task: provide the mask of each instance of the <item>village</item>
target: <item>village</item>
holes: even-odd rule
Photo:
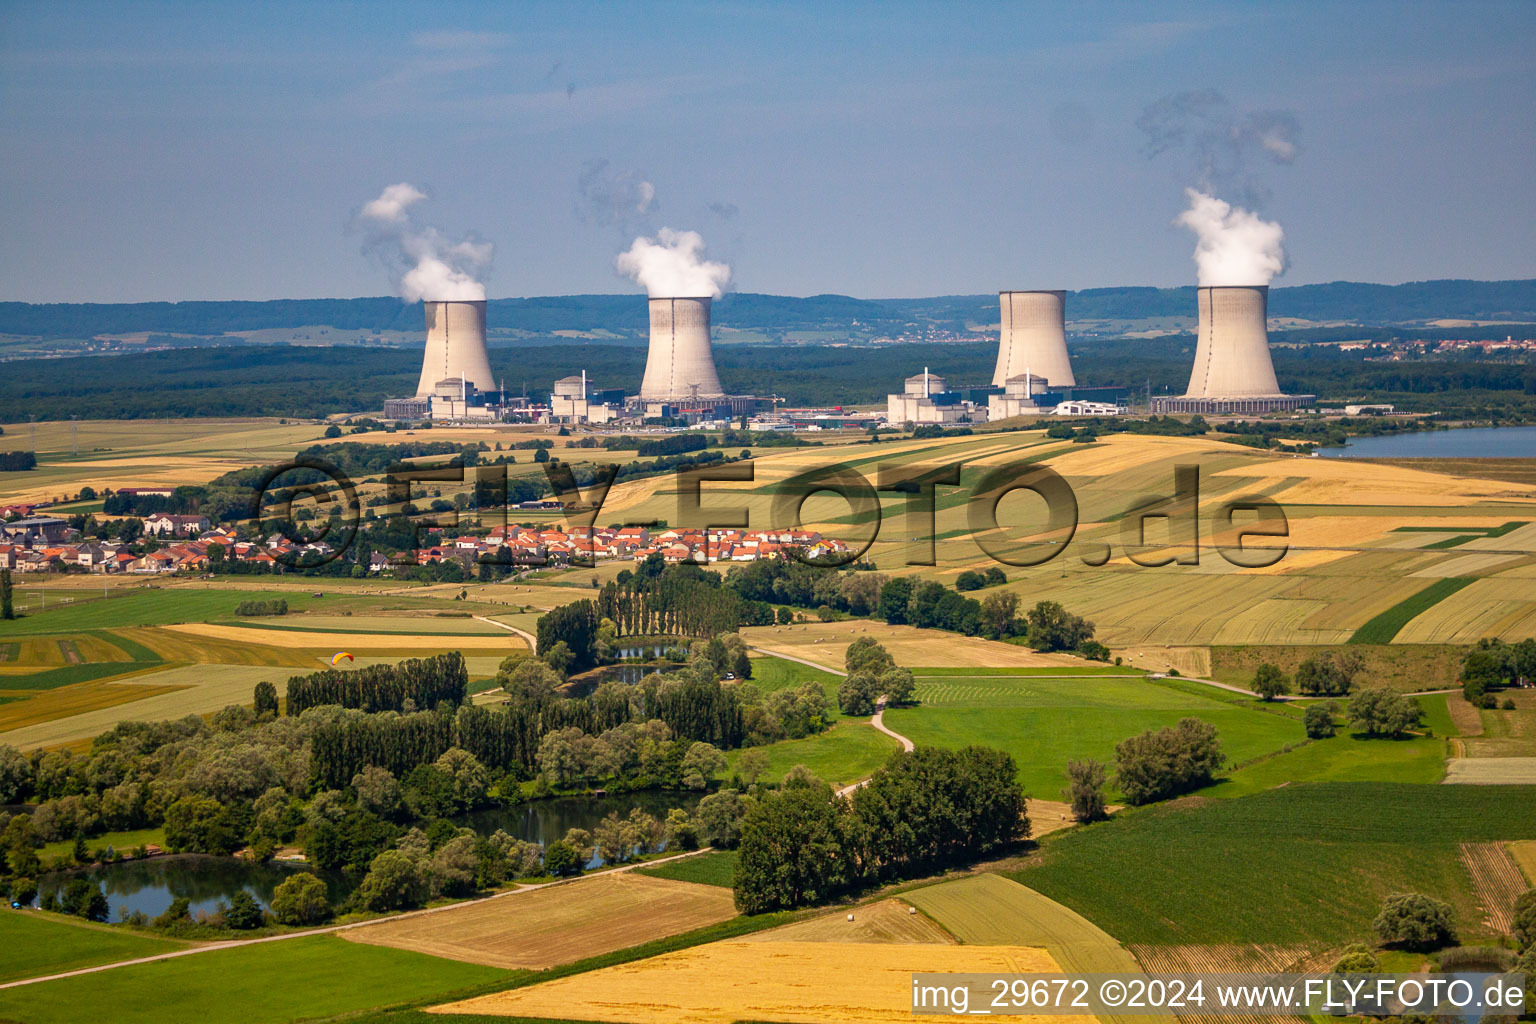
[[[334,562],[339,552],[323,539],[301,544],[277,532],[255,537],[242,527],[214,526],[205,515],[155,514],[141,519],[142,529],[119,531],[135,542],[88,537],[64,518],[34,514],[35,506],[0,507],[0,568],[21,572],[67,572],[152,574],[217,571],[228,563],[241,564],[243,571],[276,572]],[[559,525],[513,524],[494,526],[486,535],[425,533],[420,548],[389,554],[374,550],[353,571],[354,575],[389,573],[401,568],[459,561],[466,570],[476,563],[522,567],[557,566],[602,560],[643,560],[656,554],[669,563],[749,562],[765,558],[784,558],[797,551],[804,558],[839,557],[848,551],[844,542],[802,529],[770,530],[566,527]]]

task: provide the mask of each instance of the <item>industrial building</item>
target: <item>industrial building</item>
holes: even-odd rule
[[[1267,336],[1267,286],[1222,286],[1198,288],[1198,332],[1195,359],[1186,395],[1153,399],[1154,413],[1241,414],[1255,415],[1302,408],[1315,403],[1315,395],[1286,395],[1281,392],[1273,368]]]
[[[1022,373],[1012,376],[1005,381],[1002,393],[990,395],[988,399],[988,420],[992,421],[1025,415],[1036,415],[1048,412],[1054,403],[1049,380],[1027,369]]]
[[[962,392],[948,390],[945,378],[933,374],[925,367],[922,373],[906,378],[902,392],[888,395],[887,418],[891,424],[911,423],[915,425],[934,424],[979,423],[988,421],[987,408]]]
[[[1049,380],[1056,388],[1071,387],[1076,383],[1066,346],[1064,310],[1065,292],[1060,290],[1000,291],[1000,336],[998,357],[992,380],[993,386],[1005,386],[1010,379],[1030,371]]]
[[[579,424],[607,424],[623,417],[625,393],[619,389],[599,390],[584,370],[578,375],[567,376],[556,381],[552,389],[549,417],[552,421]]]

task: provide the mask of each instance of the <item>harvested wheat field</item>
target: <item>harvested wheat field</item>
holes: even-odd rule
[[[840,671],[844,668],[846,649],[854,640],[869,636],[881,643],[900,666],[941,665],[951,667],[1082,667],[1091,663],[1069,655],[1036,653],[1024,647],[934,630],[926,630],[904,625],[892,626],[869,619],[840,623],[810,623],[785,626],[746,627],[739,631],[746,643],[767,652],[810,661]]]
[[[1472,879],[1479,904],[1484,913],[1483,923],[1496,933],[1511,934],[1513,927],[1511,911],[1514,900],[1528,888],[1524,875],[1504,845],[1500,843],[1460,843],[1460,858]]]
[[[898,944],[955,944],[956,940],[939,925],[904,901],[894,898],[848,910],[838,910],[807,920],[757,933],[743,940],[751,942],[893,943]]]
[[[221,625],[206,623],[166,625],[164,629],[202,637],[283,648],[315,648],[361,650],[393,649],[478,650],[526,650],[527,644],[513,633],[503,631],[492,635],[446,637],[429,633],[418,634],[336,633]]]
[[[736,916],[731,889],[650,877],[627,871],[466,904],[440,912],[385,922],[341,933],[346,939],[504,968],[545,969],[717,923]]]
[[[1204,945],[1158,946],[1137,944],[1132,949],[1143,968],[1150,973],[1309,973],[1326,971],[1337,958],[1336,950],[1310,950],[1306,947],[1277,945]],[[1231,1024],[1235,1021],[1245,1024],[1288,1024],[1297,1018],[1284,1015],[1178,1013],[1175,1018],[1182,1024]]]
[[[801,1024],[911,1024],[913,972],[998,973],[1058,972],[1060,968],[1043,949],[1012,946],[962,946],[927,944],[839,944],[832,950],[825,942],[724,941],[507,992],[492,994],[433,1008],[434,1012],[646,1024],[727,1024],[746,1020]],[[1053,1024],[1088,1024],[1095,1018],[1084,1016],[1052,1016]],[[1016,1016],[1012,1020],[1045,1022],[1045,1016]]]
[[[1447,774],[1443,781],[1446,784],[1473,784],[1536,785],[1536,757],[1493,757],[1471,758],[1451,758],[1447,763]]]

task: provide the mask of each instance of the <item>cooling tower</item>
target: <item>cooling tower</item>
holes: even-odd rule
[[[1281,396],[1269,351],[1266,322],[1268,286],[1231,286],[1226,287],[1199,287],[1198,292],[1198,337],[1194,366],[1185,398],[1229,398]]]
[[[705,297],[653,298],[649,299],[650,341],[646,367],[640,391],[640,399],[648,401],[673,401],[695,398],[718,398],[724,394],[712,358],[710,327],[711,298]]]
[[[1000,291],[1001,325],[999,354],[992,382],[995,386],[1004,386],[1009,378],[1029,372],[1035,376],[1047,379],[1053,387],[1074,386],[1075,382],[1066,347],[1064,323],[1064,291]]]
[[[475,389],[485,392],[497,391],[488,362],[485,331],[486,317],[486,301],[428,301],[424,303],[427,338],[422,373],[418,384],[417,397],[429,396],[439,381],[451,378],[460,378]]]

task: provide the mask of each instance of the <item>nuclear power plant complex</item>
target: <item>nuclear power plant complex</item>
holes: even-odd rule
[[[1158,413],[1217,414],[1258,414],[1299,409],[1315,403],[1316,395],[1286,395],[1281,392],[1274,371],[1267,334],[1267,286],[1202,286],[1197,290],[1198,328],[1194,367],[1184,396],[1153,399],[1153,410]]]
[[[713,359],[710,296],[649,296],[646,366],[637,393],[598,387],[585,368],[555,382],[547,405],[530,405],[526,397],[510,399],[492,376],[486,346],[486,301],[424,301],[426,337],[422,369],[414,396],[385,401],[383,414],[390,419],[477,422],[512,420],[598,425],[655,423],[669,426],[724,423],[758,414],[770,400],[725,392]],[[887,397],[884,421],[892,426],[961,425],[1040,415],[1111,416],[1127,412],[1127,388],[1079,385],[1066,344],[1066,292],[1061,290],[1000,290],[998,347],[991,382],[953,388],[944,376],[925,367]],[[1184,395],[1150,398],[1154,413],[1254,415],[1298,410],[1315,404],[1316,396],[1283,394],[1276,379],[1267,334],[1267,286],[1202,286],[1197,289],[1198,327],[1193,367]],[[754,424],[760,429],[793,429],[797,424],[771,413]],[[863,423],[880,415],[836,408],[834,420]]]

